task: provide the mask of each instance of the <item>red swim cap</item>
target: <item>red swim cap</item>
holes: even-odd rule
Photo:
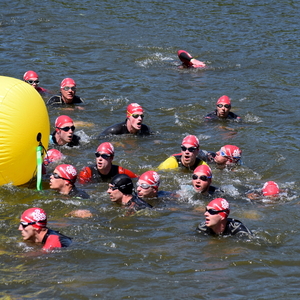
[[[231,105],[231,101],[229,97],[225,95],[224,95],[220,97],[217,102],[216,105],[221,104],[227,104]]]
[[[225,218],[229,215],[230,211],[230,207],[228,201],[226,199],[222,198],[217,198],[213,200],[206,206],[211,207],[212,207],[216,210],[226,210],[225,212],[219,213],[219,214]]]
[[[270,196],[274,195],[274,196],[279,194],[280,192],[280,191],[279,187],[277,183],[273,181],[269,181],[265,183],[262,189],[262,192],[264,196]]]
[[[59,150],[55,149],[49,149],[47,152],[47,154],[44,159],[44,165],[47,165],[51,163],[59,160],[63,158],[63,155]]]
[[[144,173],[138,178],[138,180],[142,180],[147,182],[150,185],[155,185],[153,186],[157,189],[159,187],[160,183],[160,176],[157,172],[153,171],[148,171]]]
[[[226,145],[222,147],[221,146],[220,152],[223,152],[224,154],[224,155],[221,153],[222,156],[224,156],[228,157],[231,163],[237,163],[241,158],[242,154],[242,150],[238,147],[234,145]]]
[[[76,82],[71,78],[65,78],[61,83],[61,88],[65,87],[66,86],[76,86]]]
[[[34,208],[26,209],[21,216],[21,220],[26,222],[29,223],[33,222],[37,222],[38,223],[31,225],[34,227],[39,229],[42,228],[46,227],[47,223],[47,217],[46,213],[43,209],[35,207]]]
[[[208,177],[212,177],[212,173],[211,168],[207,165],[201,165],[197,167],[194,171],[194,173],[202,173],[206,175]]]
[[[69,123],[73,123],[73,121],[69,116],[65,115],[62,115],[58,117],[55,122],[55,127],[59,128],[63,127],[64,124]]]
[[[133,114],[138,113],[138,112],[143,113],[144,111],[142,107],[143,106],[141,106],[137,103],[132,103],[128,105],[127,108],[127,117],[129,117]]]
[[[39,78],[38,74],[35,72],[31,70],[28,71],[24,73],[26,74],[23,75],[23,79],[26,81],[31,79],[32,78]]]
[[[193,57],[187,52],[184,50],[178,50],[177,54],[178,54],[179,59],[187,66],[193,66],[193,62],[192,64],[190,61]]]
[[[183,139],[183,140],[181,144],[183,145],[188,144],[193,145],[191,146],[196,147],[198,148],[200,146],[198,138],[194,135],[189,135],[187,136]]]
[[[103,142],[105,143],[100,144],[97,149],[96,152],[103,152],[109,155],[113,156],[114,154],[114,148],[112,144],[108,142]]]
[[[77,172],[74,166],[67,164],[63,164],[58,166],[54,169],[60,172],[61,176],[62,177],[69,180],[71,183],[75,183],[75,182],[77,178]]]

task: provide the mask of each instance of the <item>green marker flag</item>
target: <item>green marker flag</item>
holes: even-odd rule
[[[42,190],[42,150],[43,150],[42,146],[39,145],[37,148],[37,181],[36,186],[37,184],[37,189],[38,191]]]

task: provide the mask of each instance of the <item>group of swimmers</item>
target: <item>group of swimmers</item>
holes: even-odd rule
[[[212,179],[212,171],[208,164],[214,164],[218,169],[233,168],[240,163],[242,150],[234,145],[224,145],[218,152],[210,152],[200,149],[199,139],[193,135],[188,135],[182,140],[180,153],[174,154],[159,165],[156,171],[152,170],[146,172],[139,176],[130,170],[113,164],[115,152],[112,144],[108,142],[100,143],[95,152],[95,164],[84,167],[78,174],[74,166],[67,164],[57,165],[50,177],[50,188],[56,190],[61,194],[88,200],[89,194],[75,186],[76,181],[82,184],[93,182],[109,182],[107,193],[112,201],[127,208],[127,215],[139,210],[153,207],[146,200],[162,196],[178,197],[178,194],[159,191],[160,177],[157,171],[178,168],[188,169],[193,172],[191,180],[193,185],[189,186],[191,192],[209,196],[218,196],[206,205],[205,221],[197,226],[197,231],[207,234],[224,235],[252,235],[251,231],[240,221],[228,218],[230,211],[229,203],[222,196],[222,191],[211,185]],[[44,249],[50,249],[58,247],[65,247],[71,245],[71,239],[47,227],[47,215],[43,209],[36,207],[27,210],[22,214],[19,227],[24,240],[42,243]],[[47,173],[47,166],[54,162],[58,162],[63,159],[63,154],[58,150],[59,146],[73,147],[80,145],[80,137],[75,134],[75,126],[73,120],[68,115],[61,115],[55,121],[55,129],[50,136],[50,145],[54,148],[48,150],[44,160],[44,172]],[[132,103],[127,106],[125,121],[111,126],[104,130],[99,137],[105,137],[122,134],[151,135],[151,128],[143,123],[144,117],[144,108],[136,103]],[[71,78],[65,78],[60,84],[60,94],[51,96],[46,103],[47,106],[68,105],[82,105],[85,101],[76,95],[76,82]],[[205,116],[205,120],[230,119],[240,122],[241,118],[231,111],[231,101],[228,96],[224,95],[216,101],[216,109]],[[193,58],[190,54],[183,50],[178,50],[178,56],[182,63],[181,68],[206,68],[205,64]],[[262,196],[277,196],[280,191],[278,185],[270,180],[259,192],[252,193],[248,198],[255,199]],[[39,87],[39,78],[37,73],[33,71],[27,71],[24,75],[23,80],[30,84],[41,94],[50,94],[49,90]],[[92,217],[92,213],[87,210],[71,211],[71,215],[79,217]],[[135,194],[132,178],[137,178]]]

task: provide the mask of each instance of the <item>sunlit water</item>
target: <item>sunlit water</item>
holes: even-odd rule
[[[1,186],[0,191],[1,284],[0,295],[6,299],[142,299],[299,299],[299,212],[299,108],[299,2],[295,1],[133,1],[41,1],[26,0],[1,2],[0,21],[0,51],[1,75],[22,78],[25,71],[32,69],[40,74],[41,86],[57,93],[62,78],[73,77],[78,85],[77,93],[87,101],[84,110],[55,108],[49,110],[51,125],[59,114],[68,114],[78,123],[76,131],[84,141],[78,149],[62,149],[65,156],[64,162],[74,164],[78,170],[94,161],[94,152],[100,142],[95,137],[108,126],[125,120],[125,107],[132,102],[139,102],[146,111],[144,121],[156,134],[147,138],[117,137],[111,139],[116,151],[115,162],[140,174],[156,167],[171,154],[179,152],[182,139],[187,134],[197,134],[203,149],[216,151],[225,144],[238,145],[243,151],[243,164],[233,172],[213,170],[213,185],[222,187],[231,206],[231,216],[241,220],[256,234],[252,241],[198,236],[193,229],[203,220],[203,210],[209,199],[190,200],[187,196],[173,201],[167,199],[154,203],[156,209],[125,218],[123,209],[113,205],[106,194],[107,184],[92,184],[84,187],[91,196],[91,200],[80,201],[63,198],[51,191],[45,181],[43,191],[35,191],[34,184],[29,187]],[[40,246],[24,243],[17,229],[20,213],[31,206],[43,207],[49,213],[50,227],[74,238],[74,244],[69,248],[46,254],[40,253]],[[216,100],[224,94],[232,97],[233,111],[243,118],[243,123],[205,123],[202,117],[213,110]],[[260,187],[268,180],[274,180],[287,192],[276,202],[251,202],[244,194],[249,190]],[[177,191],[181,184],[190,184],[190,173],[161,172],[161,190]],[[188,50],[193,56],[208,63],[208,70],[178,70],[178,49]],[[87,208],[93,211],[94,217],[86,220],[65,217],[65,214],[76,208]]]

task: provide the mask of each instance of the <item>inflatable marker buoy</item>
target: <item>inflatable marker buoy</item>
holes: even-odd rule
[[[41,96],[32,86],[25,82],[11,77],[0,76],[0,185],[11,183],[14,185],[21,185],[27,183],[33,176],[37,174],[37,147],[42,145],[44,148],[48,148],[48,140],[50,132],[50,127],[49,118],[46,106]]]

